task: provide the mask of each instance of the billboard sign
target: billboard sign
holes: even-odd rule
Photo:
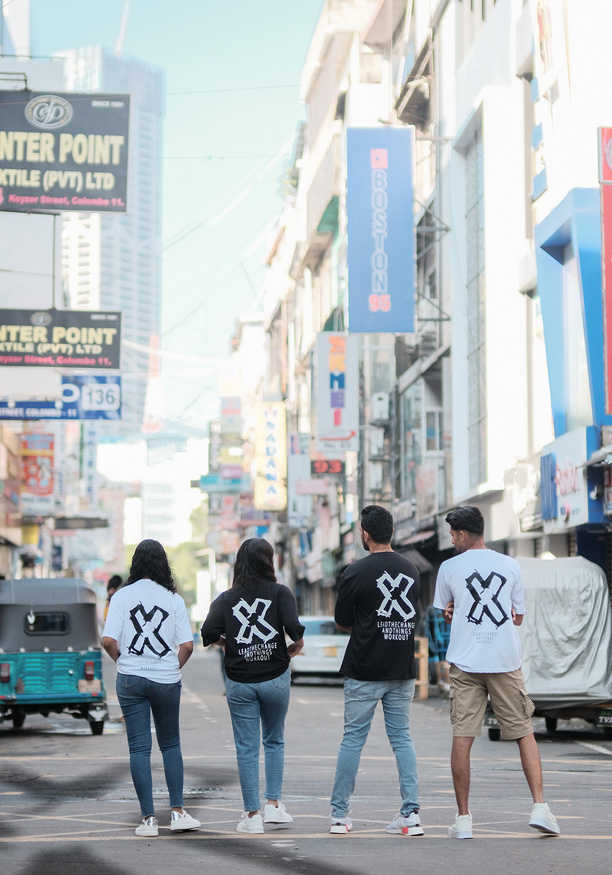
[[[63,376],[61,380],[61,394],[58,400],[0,400],[0,420],[39,420],[43,419],[106,420],[121,420],[121,376],[93,375],[79,375]]]
[[[415,287],[415,254],[413,204],[413,128],[380,126],[376,128],[348,128],[347,133],[347,242],[348,264],[348,327],[351,332],[380,332],[403,333],[414,332]]]
[[[130,99],[128,95],[104,94],[48,94],[29,91],[0,91],[0,210],[25,212],[96,211],[124,213],[127,208],[127,179]]]
[[[53,513],[54,507],[54,446],[55,436],[51,434],[28,434],[21,435],[21,464],[22,468],[21,485],[21,511],[23,516],[35,516]]]
[[[256,509],[268,511],[284,511],[287,505],[287,450],[285,408],[284,402],[259,402],[256,406],[257,417],[254,454],[254,505]]]
[[[358,340],[357,336],[328,332],[320,332],[317,337],[317,450],[327,457],[331,454],[339,454],[349,451],[357,451],[359,447],[359,403]]]
[[[120,369],[121,313],[78,310],[20,310],[0,309],[0,366],[21,367],[53,367],[115,369]]]

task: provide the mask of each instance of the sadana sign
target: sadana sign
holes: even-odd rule
[[[91,211],[125,212],[127,207],[127,180],[129,117],[129,96],[100,94],[42,94],[27,90],[17,91],[0,91],[0,210],[28,212]]]
[[[0,365],[15,367],[21,366],[114,369],[120,368],[120,349],[121,313],[115,312],[60,310],[5,310],[0,310]]]

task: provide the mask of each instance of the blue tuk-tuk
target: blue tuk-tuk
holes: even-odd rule
[[[70,713],[73,717],[87,719],[93,735],[100,735],[108,715],[105,688],[102,677],[102,657],[98,625],[95,593],[84,581],[70,578],[43,579],[27,578],[0,581],[0,722],[10,719],[15,728],[21,728],[27,714]]]

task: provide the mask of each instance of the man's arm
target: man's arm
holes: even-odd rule
[[[117,662],[120,653],[117,640],[108,636],[106,636],[101,639],[102,646],[114,662]]]
[[[524,618],[524,614],[517,614],[514,608],[512,608],[512,620],[514,625],[519,627],[522,623]]]

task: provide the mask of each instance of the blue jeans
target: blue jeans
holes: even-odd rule
[[[130,770],[140,805],[142,818],[154,814],[151,768],[150,764],[152,744],[151,717],[152,712],[159,747],[162,754],[166,782],[172,808],[183,807],[183,763],[180,745],[179,718],[181,683],[167,684],[158,683],[143,677],[118,673],[116,683],[117,695],[124,717],[130,756]]]
[[[348,815],[350,798],[353,794],[362,750],[366,741],[378,702],[382,701],[386,732],[396,758],[402,802],[401,813],[405,815],[420,807],[416,756],[410,733],[410,707],[414,696],[415,680],[371,681],[361,681],[346,677],[344,686],[345,696],[344,733],[337,761],[334,785],[331,800],[333,818],[344,818]]]
[[[258,683],[238,683],[226,678],[227,701],[231,716],[243,802],[245,811],[260,811],[259,777],[260,723],[265,759],[266,799],[277,800],[281,798],[284,766],[284,725],[290,699],[290,668],[283,675],[272,680]]]

